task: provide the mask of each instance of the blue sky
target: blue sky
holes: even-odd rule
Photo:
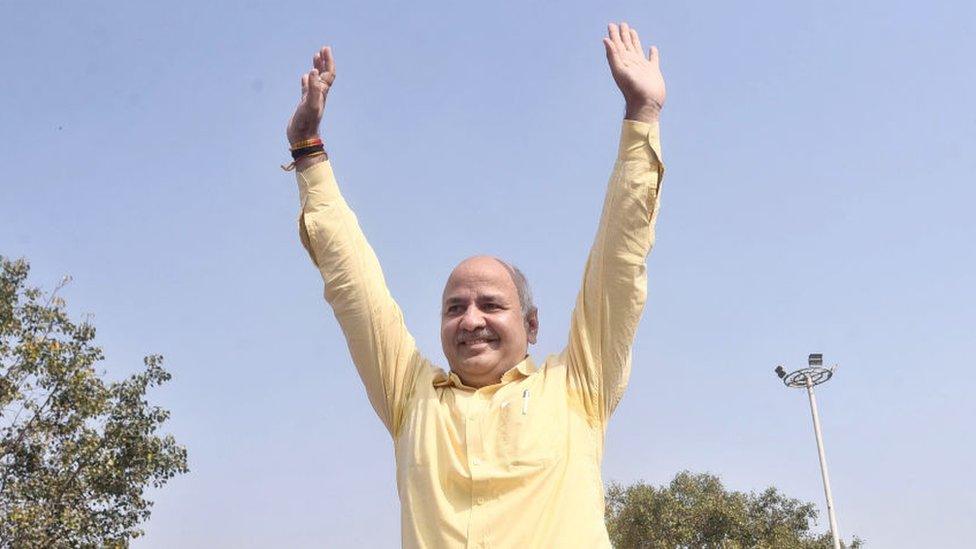
[[[297,186],[277,165],[287,160],[284,126],[298,98],[298,78],[318,46],[332,44],[339,70],[322,129],[338,178],[384,266],[387,278],[423,351],[441,360],[437,311],[442,283],[457,260],[480,251],[508,258],[527,272],[542,312],[537,357],[560,350],[615,152],[623,106],[606,65],[601,39],[608,21],[628,20],[660,53],[669,91],[661,135],[667,167],[656,247],[649,260],[649,301],[636,343],[631,386],[608,432],[605,480],[663,482],[682,469],[719,473],[730,488],[755,491],[770,485],[824,508],[815,446],[804,393],[784,388],[771,371],[777,363],[799,368],[811,351],[840,366],[835,379],[818,391],[840,531],[865,537],[873,547],[965,547],[976,506],[972,385],[976,337],[974,185],[976,6],[966,2],[687,3],[683,2],[417,3],[6,2],[0,8],[0,254],[30,259],[35,283],[50,288],[66,273],[75,278],[64,294],[76,315],[93,314],[110,377],[128,374],[149,353],[162,353],[175,379],[153,396],[173,413],[168,428],[189,448],[192,471],[161,490],[140,547],[396,547],[400,536],[391,442],[366,401],[315,271],[297,240]]]

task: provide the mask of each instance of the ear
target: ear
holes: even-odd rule
[[[526,326],[527,338],[529,344],[535,344],[537,341],[537,337],[539,328],[538,311],[535,307],[526,315],[525,322]]]

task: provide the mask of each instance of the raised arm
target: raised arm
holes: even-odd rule
[[[609,24],[608,36],[603,39],[612,76],[623,94],[626,106],[618,154],[609,183],[597,233],[585,267],[582,285],[572,317],[569,341],[565,354],[572,382],[582,398],[584,408],[594,420],[605,423],[621,398],[629,379],[632,344],[646,298],[646,258],[653,244],[663,166],[661,162],[658,120],[665,98],[664,80],[659,68],[657,48],[652,47],[646,58],[636,31],[623,24]]]
[[[301,204],[299,227],[301,241],[319,270],[325,284],[325,298],[330,304],[346,338],[350,352],[373,407],[392,435],[396,435],[403,412],[403,404],[421,362],[414,340],[406,329],[401,310],[388,291],[378,260],[360,228],[356,217],[341,195],[330,162],[322,156],[297,160],[296,164]],[[288,126],[287,136],[291,144],[317,137],[327,94],[335,78],[335,64],[329,47],[315,53],[312,70],[302,75],[302,96]]]

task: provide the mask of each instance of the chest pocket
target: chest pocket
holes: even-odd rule
[[[488,432],[493,434],[494,449],[499,461],[513,466],[526,465],[541,465],[558,459],[565,450],[567,434],[564,407],[554,406],[543,399],[543,395],[532,394],[531,390],[525,389],[497,404],[492,414],[495,425]]]

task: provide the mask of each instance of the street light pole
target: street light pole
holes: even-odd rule
[[[829,478],[816,399],[814,391],[814,386],[825,382],[831,378],[836,367],[829,369],[822,367],[822,354],[810,354],[808,360],[808,367],[787,374],[781,365],[775,369],[778,376],[783,380],[785,385],[796,388],[803,387],[807,390],[817,443],[819,460],[821,471],[833,544],[834,549],[841,549],[840,541]]]
[[[833,540],[834,549],[841,549],[840,543],[829,478],[817,406],[812,382],[809,377],[806,377],[806,384],[814,426],[818,449],[819,459],[827,505],[828,514]]]

